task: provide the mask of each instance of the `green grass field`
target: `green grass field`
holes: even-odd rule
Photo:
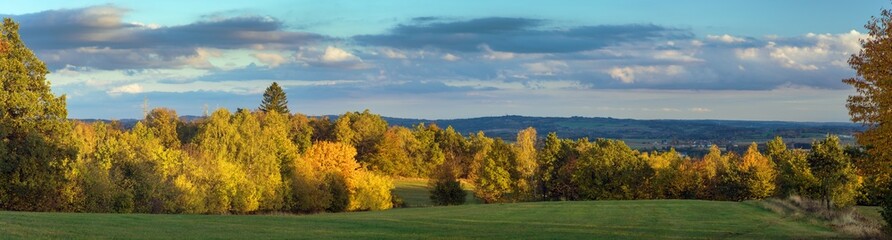
[[[814,239],[843,237],[826,227],[807,222],[785,219],[752,203],[681,200],[643,200],[631,201],[542,202],[507,204],[473,204],[461,206],[396,209],[378,212],[334,213],[311,215],[184,215],[110,214],[0,212],[0,238],[26,239],[41,238],[123,238],[127,239],[162,238],[228,238],[251,239],[258,238],[353,239],[381,238],[388,239],[451,239],[474,238],[501,239],[552,239],[556,238],[587,239],[599,238],[616,239],[728,238],[741,239]]]

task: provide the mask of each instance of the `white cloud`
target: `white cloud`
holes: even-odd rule
[[[736,49],[734,50],[736,58],[743,60],[748,60],[755,59],[759,57],[758,49],[754,48],[747,48],[743,49]]]
[[[288,62],[288,59],[278,54],[274,53],[255,53],[250,55],[252,56],[262,63],[266,64],[267,65],[272,68],[278,67],[278,66],[287,62]]]
[[[814,41],[813,45],[797,46],[781,45],[771,42],[765,47],[770,52],[769,55],[772,59],[787,68],[805,71],[812,71],[822,69],[829,65],[845,69],[849,68],[845,60],[852,54],[860,51],[861,47],[860,40],[869,36],[853,30],[849,32],[841,34],[818,34],[810,33],[806,35],[804,39]]]
[[[323,51],[312,47],[302,48],[294,54],[294,60],[305,66],[319,66],[336,68],[355,69],[366,69],[371,67],[372,65],[366,63],[359,57],[343,49],[331,46],[327,46]]]
[[[737,37],[727,34],[722,34],[724,35],[707,35],[707,40],[716,41],[726,43],[739,43],[747,41],[743,38]]]
[[[441,59],[448,61],[456,61],[461,59],[461,58],[455,55],[448,53],[441,57]]]
[[[134,83],[117,87],[106,92],[110,95],[111,95],[130,94],[134,94],[143,92],[143,87],[138,84]]]
[[[342,49],[336,47],[328,46],[325,50],[323,54],[320,59],[323,63],[333,63],[356,62],[361,62],[362,60],[358,57],[354,55],[349,52]]]
[[[770,50],[770,57],[780,63],[785,67],[793,69],[809,71],[820,69],[817,65],[807,63],[817,59],[825,59],[829,52],[826,45],[817,45],[815,46],[807,46],[803,47],[793,46],[769,46]]]
[[[611,68],[606,72],[613,78],[621,81],[624,83],[632,83],[642,78],[651,78],[656,77],[659,75],[677,75],[685,71],[682,66],[674,65],[669,65],[667,66],[638,66],[616,67]]]

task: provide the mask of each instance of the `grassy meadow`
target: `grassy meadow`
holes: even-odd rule
[[[755,202],[726,202],[691,200],[586,201],[572,202],[542,202],[499,204],[482,204],[469,193],[468,205],[446,207],[430,207],[425,179],[401,179],[396,182],[396,194],[402,197],[408,207],[378,212],[329,213],[310,215],[277,214],[265,215],[176,215],[63,213],[0,212],[0,238],[22,239],[45,238],[62,238],[67,239],[90,238],[160,239],[173,238],[206,238],[213,239],[230,238],[247,239],[264,238],[343,239],[470,239],[476,238],[499,239],[549,239],[560,238],[583,239],[601,238],[618,239],[710,239],[721,238],[744,239],[801,239],[848,238],[817,222],[788,218],[765,209]]]
[[[80,239],[109,238],[139,239],[194,238],[220,239],[225,238],[251,239],[262,238],[334,239],[469,239],[476,238],[499,239],[552,239],[556,238],[573,239],[711,239],[722,238],[745,239],[816,239],[845,237],[820,224],[788,219],[751,203],[686,200],[640,200],[628,201],[540,202],[508,204],[475,204],[447,207],[407,208],[376,212],[333,213],[310,215],[173,215],[0,212],[0,238],[23,239],[46,238]]]
[[[431,205],[427,196],[426,179],[403,179],[396,182],[396,193],[401,196],[409,207],[376,212],[329,213],[310,215],[276,214],[264,215],[176,215],[0,212],[0,238],[19,239],[50,238],[77,239],[114,238],[135,239],[196,238],[219,239],[233,238],[244,239],[267,238],[324,239],[510,239],[680,239],[807,239],[848,238],[817,222],[788,218],[761,207],[755,202],[727,202],[692,200],[585,201],[571,202],[540,202],[501,204],[472,204],[480,202],[469,195],[469,204],[449,207],[419,207]]]

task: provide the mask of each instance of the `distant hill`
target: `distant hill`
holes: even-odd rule
[[[776,136],[782,136],[786,142],[798,147],[809,148],[811,140],[822,138],[828,134],[839,135],[844,143],[853,144],[853,134],[864,129],[861,125],[852,123],[830,122],[745,121],[741,120],[644,120],[590,117],[537,117],[515,116],[499,116],[461,119],[432,120],[383,117],[389,124],[408,127],[414,126],[420,123],[433,124],[443,127],[451,126],[465,135],[482,131],[488,136],[499,137],[511,141],[519,130],[529,127],[536,128],[541,138],[550,132],[556,132],[561,138],[587,138],[591,139],[602,138],[623,139],[631,146],[637,148],[662,148],[674,147],[678,149],[703,149],[708,146],[714,144],[733,150],[751,141],[764,142]],[[120,119],[119,121],[125,129],[131,127],[139,120],[133,119]],[[186,121],[202,118],[199,116],[181,116]],[[98,119],[84,119],[81,121],[109,121]],[[334,121],[338,116],[327,116]]]
[[[461,133],[469,133],[482,131],[488,135],[506,138],[514,138],[517,131],[527,127],[535,127],[539,133],[543,135],[549,132],[556,132],[559,136],[567,138],[592,138],[639,139],[694,140],[722,140],[729,141],[736,140],[772,138],[777,135],[786,138],[802,138],[821,137],[827,134],[845,135],[850,136],[855,132],[863,130],[862,126],[853,123],[819,122],[748,121],[734,120],[645,120],[583,117],[544,117],[502,116],[462,119],[440,120],[406,119],[402,118],[385,118],[391,125],[410,126],[423,122],[428,123],[434,123],[442,127],[451,126]]]

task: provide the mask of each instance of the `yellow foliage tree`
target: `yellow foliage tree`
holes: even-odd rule
[[[536,159],[536,150],[535,146],[537,139],[537,133],[535,129],[531,127],[525,129],[518,132],[514,148],[516,153],[515,163],[511,163],[515,166],[512,172],[515,176],[511,176],[515,179],[513,185],[515,196],[518,200],[525,200],[533,197],[533,188],[535,179],[533,179],[535,171],[538,167],[538,163]]]
[[[771,161],[759,152],[757,144],[754,141],[749,147],[747,151],[743,156],[738,166],[744,175],[744,182],[750,198],[759,199],[771,196],[774,192],[776,186],[774,182],[777,174],[776,170]]]
[[[392,180],[388,177],[365,171],[356,171],[353,182],[354,188],[350,197],[348,210],[353,211],[378,210],[385,210],[392,207],[391,195],[391,191],[394,187]]]

